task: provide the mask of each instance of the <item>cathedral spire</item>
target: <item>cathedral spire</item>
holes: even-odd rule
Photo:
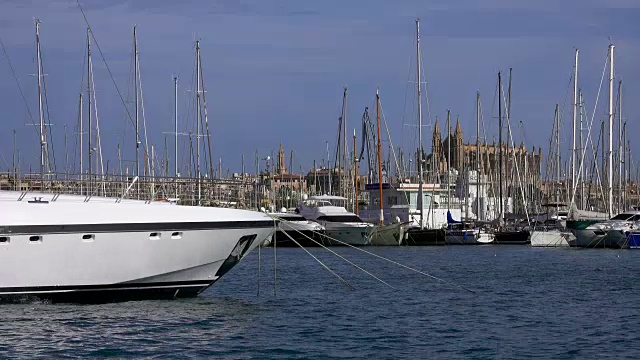
[[[456,127],[454,133],[456,135],[462,135],[462,131],[459,119],[459,117],[458,116]]]
[[[278,154],[277,167],[277,172],[280,176],[287,173],[285,156],[282,142],[281,141]]]

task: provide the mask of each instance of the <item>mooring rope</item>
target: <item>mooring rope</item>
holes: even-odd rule
[[[358,265],[341,255],[325,246],[311,237],[303,233],[299,230],[291,226],[291,228],[306,238],[310,240],[343,260],[358,269],[380,282],[393,289],[395,289],[394,287],[378,277],[365,269]],[[280,222],[290,223],[290,221],[285,220],[281,219]],[[284,231],[283,231],[287,236],[291,238],[291,236]]]
[[[414,272],[438,281],[451,286],[464,290],[471,293],[476,293],[475,291],[461,285],[446,280],[427,273],[382,256],[368,251],[356,246],[347,243],[331,237],[325,234],[315,231],[313,232],[324,237],[330,240],[341,244],[358,250],[367,254]],[[286,223],[290,222],[280,218],[272,214],[266,214],[273,218],[278,218],[279,221]],[[323,246],[323,248],[329,250],[329,249]],[[302,247],[301,245],[294,241],[297,244]],[[335,254],[335,252],[330,250],[331,252]],[[283,231],[283,233],[287,233]]]
[[[306,252],[328,271],[335,276],[341,281],[351,290],[355,290],[355,288],[348,282],[342,277],[336,273],[315,256],[312,254],[299,243],[290,235],[287,233],[283,231],[282,233],[286,235],[292,241]],[[275,247],[275,242],[276,240],[274,235],[274,237],[274,245]]]

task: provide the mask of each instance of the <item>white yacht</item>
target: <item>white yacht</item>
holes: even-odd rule
[[[95,302],[136,299],[190,297],[197,295],[210,286],[274,231],[274,221],[263,213],[250,211],[218,208],[183,206],[174,204],[79,196],[25,193],[0,191],[0,298],[6,300],[19,299],[32,296],[57,301]]]
[[[312,196],[302,201],[296,209],[296,212],[308,220],[315,221],[324,227],[326,236],[331,245],[350,245],[359,246],[368,244],[368,235],[373,229],[374,225],[363,221],[355,214],[346,210],[346,198],[338,196],[323,195],[321,196]]]
[[[606,234],[603,241],[607,248],[637,248],[636,239],[640,226],[640,212],[634,212],[632,213],[624,213],[615,217],[621,217],[633,214],[632,216],[623,221],[607,222],[604,224],[607,225]]]
[[[285,208],[278,213],[268,214],[279,221],[276,231],[273,238],[276,242],[276,246],[291,247],[297,247],[301,246],[306,247],[314,247],[328,245],[329,243],[324,235],[325,231],[324,227],[317,222],[308,220],[302,216],[294,213],[288,213]],[[269,245],[273,245],[271,242]]]
[[[640,211],[632,211],[619,214],[609,220],[587,220],[567,221],[568,226],[576,237],[575,243],[571,243],[572,246],[591,248],[620,248],[628,246],[628,241],[626,232],[634,226],[634,223],[640,221]]]

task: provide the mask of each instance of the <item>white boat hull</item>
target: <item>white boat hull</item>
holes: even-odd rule
[[[345,223],[321,222],[325,229],[325,234],[330,242],[331,245],[345,245],[360,246],[367,245],[370,232],[373,231],[373,225],[366,223]]]
[[[567,234],[563,234],[560,230],[551,230],[547,231],[533,231],[531,234],[531,247],[569,247],[569,243],[566,238]]]
[[[174,206],[127,204],[53,203],[31,204],[14,200],[14,204],[0,203],[0,295],[2,299],[31,295],[56,301],[83,301],[94,302],[129,299],[195,296],[216,281],[273,232],[273,221],[262,214],[244,211]],[[126,217],[140,222],[123,222]],[[103,222],[88,222],[99,219]]]

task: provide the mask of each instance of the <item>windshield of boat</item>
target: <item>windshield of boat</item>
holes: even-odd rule
[[[330,222],[364,222],[356,215],[347,214],[345,215],[338,215],[321,216],[316,220],[322,220]]]
[[[632,221],[636,221],[640,220],[640,214],[635,214],[624,213],[617,215],[610,220],[617,220]]]
[[[304,202],[305,205],[311,207],[333,206],[345,207],[344,206],[344,201],[339,199],[328,201],[330,200],[328,200],[309,199]]]

